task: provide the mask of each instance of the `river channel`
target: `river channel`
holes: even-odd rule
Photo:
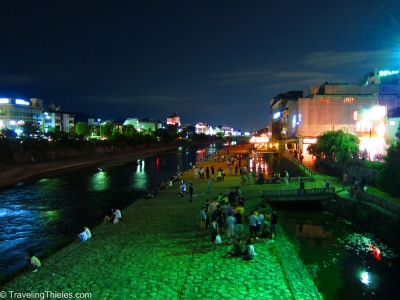
[[[158,183],[177,171],[177,165],[182,170],[189,170],[189,162],[194,162],[226,146],[212,143],[211,145],[184,147],[127,163],[105,162],[97,165],[54,172],[26,180],[11,188],[0,191],[0,256],[0,275],[6,275],[24,267],[24,257],[27,251],[34,251],[39,255],[50,245],[64,238],[76,235],[83,225],[97,223],[113,207],[122,208],[142,197]],[[295,247],[299,249],[299,255],[325,299],[398,299],[397,276],[400,270],[399,254],[376,237],[348,221],[325,211],[317,204],[290,204],[286,203],[273,207],[280,213],[280,221]],[[377,248],[381,254],[376,256]]]

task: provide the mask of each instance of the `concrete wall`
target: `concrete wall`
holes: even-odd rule
[[[30,161],[31,156],[28,152],[24,152],[16,156],[16,159],[20,161],[24,161],[28,160],[28,162],[5,166],[0,166],[0,188],[3,188],[11,186],[23,180],[35,175],[67,168],[82,166],[109,160],[127,157],[139,156],[154,154],[168,148],[175,148],[176,146],[160,146],[148,148],[128,149],[123,150],[119,148],[94,147],[80,152],[73,149],[59,149],[62,151],[51,151],[46,154],[49,160],[37,161]]]

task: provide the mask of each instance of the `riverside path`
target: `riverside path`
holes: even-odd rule
[[[41,271],[36,273],[24,273],[1,287],[9,295],[10,291],[25,293],[36,292],[90,293],[91,299],[318,299],[322,298],[282,230],[278,226],[278,237],[275,244],[261,239],[254,243],[258,255],[248,262],[239,258],[221,258],[232,248],[222,233],[223,244],[216,248],[211,248],[210,233],[205,236],[200,236],[199,223],[199,213],[207,198],[212,200],[232,187],[240,184],[239,175],[229,175],[225,162],[216,162],[211,158],[201,164],[205,167],[213,165],[217,168],[222,167],[226,174],[225,181],[212,184],[211,193],[207,193],[207,179],[193,179],[193,171],[186,171],[182,178],[186,183],[193,182],[194,190],[193,202],[189,202],[189,197],[179,197],[179,182],[149,199],[139,199],[131,205],[122,210],[123,221],[117,224],[103,224],[92,230],[93,236],[87,243],[72,243],[43,261]],[[258,205],[260,188],[252,183],[240,186],[246,201],[246,213]],[[230,148],[229,156],[235,153],[235,148]]]

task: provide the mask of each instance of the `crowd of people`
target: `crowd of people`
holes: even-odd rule
[[[257,241],[261,238],[265,238],[273,241],[276,237],[276,227],[278,220],[278,213],[269,211],[262,211],[258,208],[256,208],[246,215],[245,210],[245,200],[242,194],[240,187],[236,186],[231,188],[224,194],[220,193],[212,202],[208,199],[200,211],[200,230],[202,235],[206,235],[206,232],[209,228],[211,232],[211,243],[212,247],[216,247],[222,243],[222,234],[224,234],[228,244],[234,243],[233,249],[228,254],[238,256],[243,255],[251,257],[255,255],[253,243]],[[246,247],[242,250],[241,243],[247,238]],[[245,227],[248,228],[248,234],[246,234]]]

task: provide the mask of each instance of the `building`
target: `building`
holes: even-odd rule
[[[317,142],[316,137],[327,131],[343,129],[360,137],[361,142],[360,149],[369,149],[370,154],[382,152],[386,143],[385,136],[373,136],[371,128],[375,123],[377,127],[375,133],[381,133],[382,125],[382,120],[364,119],[379,110],[380,118],[384,118],[382,108],[375,107],[383,107],[385,111],[400,106],[399,84],[371,84],[367,85],[353,84],[336,84],[327,82],[321,85],[311,85],[306,87],[302,93],[305,97],[294,98],[292,91],[270,101],[270,109],[269,136],[277,136],[286,139],[287,143],[292,143],[293,148],[298,149],[304,153],[309,145]],[[364,120],[356,119],[354,115],[362,111],[370,111],[370,114],[363,114]],[[294,95],[300,95],[296,91]],[[365,127],[367,123],[371,125]]]
[[[129,118],[124,121],[123,126],[132,125],[136,130],[141,131],[155,131],[164,127],[161,121],[158,121],[150,119],[144,118],[140,119],[136,118]]]
[[[268,125],[268,134],[270,138],[273,137],[278,139],[281,138],[287,139],[295,136],[292,129],[291,131],[289,116],[289,111],[296,109],[298,99],[303,97],[303,91],[290,91],[288,92],[279,94],[270,101],[270,111],[269,113],[270,117],[270,121]]]
[[[64,132],[74,132],[75,127],[74,126],[75,122],[74,121],[74,113],[69,112],[61,110],[60,106],[56,107],[53,103],[49,105],[48,110],[44,111],[43,116],[43,121],[42,125],[46,134],[50,130],[55,129]]]
[[[177,126],[179,127],[181,125],[180,121],[180,117],[179,117],[177,112],[173,113],[167,118],[167,123],[168,125]]]
[[[195,125],[197,135],[198,134],[208,134],[209,131],[206,122],[200,122]]]
[[[398,107],[387,111],[387,127],[386,138],[387,144],[390,144],[398,141],[398,137],[397,139],[396,134],[400,129],[400,107]]]
[[[29,100],[10,98],[0,98],[0,127],[9,129],[14,131],[18,134],[22,132],[20,125],[22,125],[26,122],[32,122],[38,125],[42,123],[43,109],[43,100],[35,98],[32,98]]]

